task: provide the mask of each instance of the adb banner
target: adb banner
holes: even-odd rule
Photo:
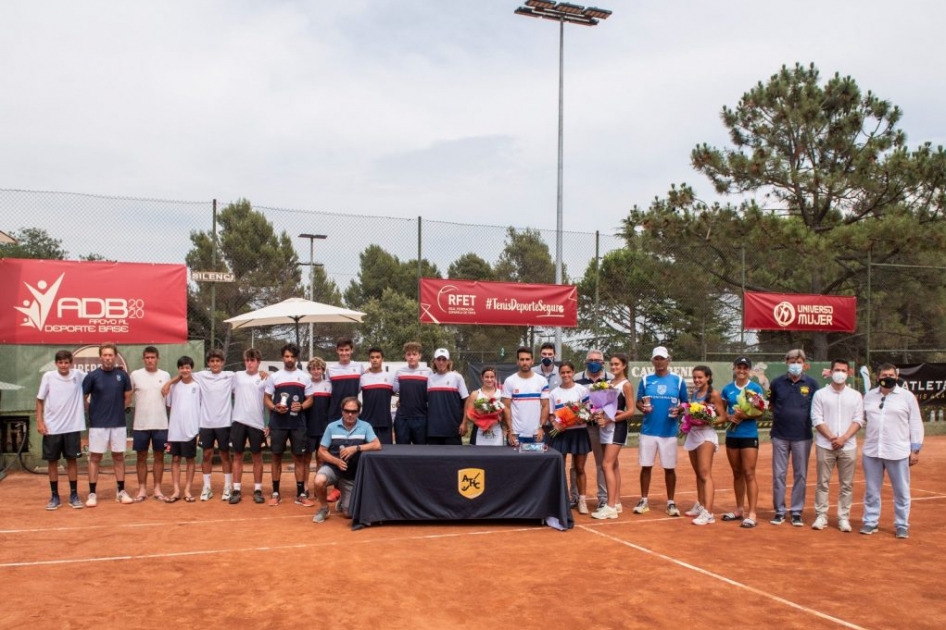
[[[422,278],[420,282],[420,321],[426,323],[445,324],[527,325],[573,327],[577,326],[577,291],[575,286],[434,279]]]
[[[856,331],[856,298],[813,294],[794,294],[760,293],[746,291],[744,295],[744,328],[748,330],[782,330],[852,332]]]
[[[39,260],[0,259],[0,344],[80,344],[110,341],[121,344],[182,343],[187,341],[186,270],[185,265]]]

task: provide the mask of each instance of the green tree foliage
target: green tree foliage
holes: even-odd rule
[[[418,288],[418,269],[416,259],[402,262],[397,257],[383,249],[380,245],[370,245],[360,255],[360,267],[357,279],[352,281],[345,293],[346,304],[352,308],[360,308],[373,298],[380,298],[386,288],[391,288],[403,295],[412,297],[416,300]],[[441,274],[437,267],[426,259],[421,259],[421,273],[422,277],[440,278]]]
[[[453,347],[449,340],[453,333],[448,327],[420,324],[418,304],[416,298],[405,295],[388,286],[383,290],[380,296],[370,298],[361,308],[366,314],[361,325],[358,329],[359,346],[364,350],[371,346],[379,346],[391,360],[402,360],[402,345],[409,341],[420,341],[423,345],[428,361],[433,349],[440,347]]]
[[[521,230],[508,227],[505,245],[494,268],[496,280],[507,282],[538,283],[553,284],[555,280],[555,264],[550,254],[549,248],[538,230],[528,228]],[[542,335],[543,331],[534,326],[516,327],[519,332],[519,337],[524,345],[534,347],[536,334]],[[563,267],[563,283],[567,276]]]
[[[68,256],[67,252],[63,249],[61,240],[53,238],[46,230],[39,228],[22,228],[18,231],[10,234],[18,243],[0,244],[0,258],[36,259],[63,260]]]

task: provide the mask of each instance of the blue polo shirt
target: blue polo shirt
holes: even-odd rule
[[[770,435],[774,438],[793,441],[812,440],[811,404],[815,393],[819,388],[819,384],[810,376],[803,374],[797,381],[793,381],[786,373],[777,377],[771,382],[769,400],[773,421]]]
[[[132,389],[130,377],[124,370],[117,367],[107,371],[100,367],[85,376],[82,386],[84,395],[90,395],[89,414],[89,424],[91,428],[117,428],[126,426],[125,413],[125,399],[124,394]]]
[[[742,421],[733,430],[727,430],[726,436],[740,438],[758,438],[758,429],[756,418],[747,418]],[[741,390],[733,381],[725,386],[721,392],[721,397],[727,406],[727,412],[730,414],[734,413],[734,407]],[[761,386],[757,383],[753,381],[749,381],[745,388],[760,394],[764,397],[765,393]]]
[[[676,437],[678,433],[678,425],[679,419],[669,415],[671,408],[678,405],[682,402],[688,402],[688,392],[683,378],[678,374],[670,372],[664,375],[648,374],[642,377],[638,387],[637,400],[641,400],[645,396],[650,396],[651,400],[652,411],[644,415],[640,432],[641,435],[661,437]]]

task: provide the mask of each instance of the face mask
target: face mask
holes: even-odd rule
[[[595,361],[590,361],[586,363],[587,370],[592,373],[597,373],[601,371],[603,367],[602,363]]]
[[[878,383],[879,383],[881,387],[888,389],[893,389],[897,383],[897,378],[888,376],[878,379]]]
[[[541,360],[541,364],[546,367],[552,366],[553,362],[552,358],[547,357],[543,357]]]
[[[832,372],[832,381],[837,384],[841,384],[845,383],[848,377],[846,372],[839,371]]]
[[[803,364],[792,363],[788,365],[788,373],[793,376],[798,376],[802,374],[804,368]]]

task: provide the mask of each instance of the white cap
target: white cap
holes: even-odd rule
[[[658,357],[665,358],[669,358],[670,354],[666,347],[662,346],[658,346],[653,349],[652,354],[652,358],[656,358]]]
[[[434,351],[433,358],[436,359],[441,357],[445,358],[449,360],[450,356],[449,351],[445,348],[439,348]]]

